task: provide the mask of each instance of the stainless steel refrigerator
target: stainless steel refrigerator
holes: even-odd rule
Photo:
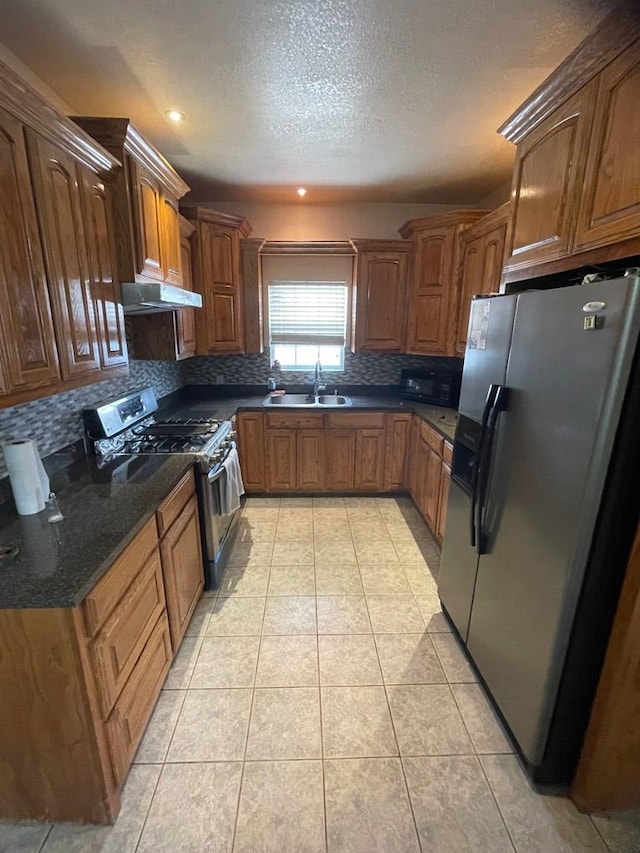
[[[439,581],[440,600],[510,732],[534,782],[566,785],[573,776],[590,711],[632,539],[638,521],[640,485],[640,390],[638,340],[640,329],[640,279],[633,276],[598,283],[476,299],[472,305],[452,466],[452,478]]]

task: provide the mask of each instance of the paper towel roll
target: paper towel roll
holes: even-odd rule
[[[2,448],[18,513],[22,515],[32,515],[43,510],[50,491],[49,479],[44,469],[34,441],[27,439],[17,439],[3,443]]]

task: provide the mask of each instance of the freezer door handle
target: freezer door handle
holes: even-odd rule
[[[493,445],[498,418],[501,412],[506,411],[509,395],[509,389],[502,385],[491,385],[487,400],[491,399],[490,409],[488,414],[486,427],[483,431],[482,449],[479,454],[477,494],[475,509],[476,550],[479,555],[486,554],[487,538],[483,528],[484,511],[487,503],[487,495],[490,473]]]
[[[488,390],[481,421],[481,431],[474,459],[471,477],[470,529],[470,543],[472,548],[476,547],[478,538],[477,521],[478,488],[482,456],[489,419],[494,403],[496,392],[499,386],[491,384]]]

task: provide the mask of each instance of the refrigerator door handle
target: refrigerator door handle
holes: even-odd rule
[[[494,405],[495,397],[497,390],[500,386],[491,383],[488,390],[482,415],[480,436],[474,460],[471,478],[470,528],[470,543],[472,548],[475,548],[477,544],[476,510],[478,501],[478,495],[479,477],[485,439],[490,414]]]
[[[483,518],[486,505],[493,445],[498,418],[500,413],[506,410],[509,396],[509,389],[501,385],[491,385],[494,392],[492,396],[492,403],[488,414],[487,425],[482,443],[482,450],[480,458],[477,491],[475,524],[476,532],[476,550],[479,556],[486,553],[486,536],[483,530]]]

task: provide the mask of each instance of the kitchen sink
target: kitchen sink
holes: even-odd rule
[[[322,395],[314,397],[304,394],[285,394],[281,395],[269,396],[263,401],[263,405],[267,407],[275,406],[282,407],[328,407],[349,406],[352,404],[350,398],[342,395]]]

